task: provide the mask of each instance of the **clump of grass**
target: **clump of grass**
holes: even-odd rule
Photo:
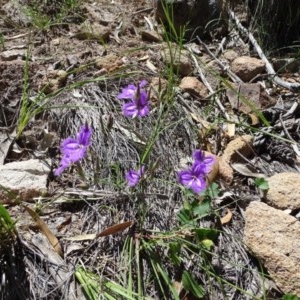
[[[28,15],[34,28],[41,30],[45,30],[49,29],[52,25],[62,24],[68,16],[73,14],[79,9],[82,2],[81,0],[72,0],[52,1],[54,0],[48,1],[43,1],[43,2],[35,0],[30,0],[27,4],[24,9],[26,14]]]
[[[298,29],[300,25],[300,9],[298,3],[292,0],[282,1],[278,0],[267,1],[263,0],[250,2],[250,5],[252,13],[252,29],[258,38],[259,44],[263,46],[264,49],[270,51],[270,50],[290,46],[300,38]]]

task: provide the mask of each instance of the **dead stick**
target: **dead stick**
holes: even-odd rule
[[[210,95],[215,94],[215,92],[207,80],[199,65],[198,61],[190,47],[187,47],[187,48],[191,54],[191,56],[194,62],[198,73],[203,83],[209,91],[210,93]],[[228,121],[230,121],[230,117],[226,111],[220,100],[218,96],[216,94],[215,100],[217,104],[223,113],[225,117]]]
[[[274,82],[278,85],[288,89],[292,91],[293,92],[300,92],[300,84],[298,83],[294,83],[286,82],[276,75],[276,73],[273,67],[263,52],[261,48],[258,44],[252,33],[248,32],[248,31],[240,22],[238,18],[234,13],[233,11],[229,9],[229,14],[236,24],[238,28],[243,34],[247,35],[247,36],[254,47],[259,56],[264,62],[268,73],[272,78]]]

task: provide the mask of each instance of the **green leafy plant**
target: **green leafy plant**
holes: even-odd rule
[[[259,189],[263,190],[267,190],[269,189],[269,185],[267,180],[264,178],[255,178],[254,181],[255,185],[256,184]]]
[[[287,294],[283,296],[282,300],[299,300],[299,297],[295,295],[289,294]]]
[[[0,244],[2,249],[9,245],[13,241],[16,236],[17,232],[15,225],[16,222],[12,220],[12,219],[5,207],[1,204],[0,205]]]
[[[5,48],[5,38],[2,32],[0,30],[0,43],[2,47],[3,51]]]

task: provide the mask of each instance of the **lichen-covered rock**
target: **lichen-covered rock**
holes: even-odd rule
[[[254,255],[261,261],[268,271],[270,275],[277,285],[281,288],[284,293],[294,294],[300,296],[300,237],[300,222],[294,217],[289,215],[284,212],[271,207],[264,203],[255,201],[248,206],[245,216],[246,220],[244,235],[244,240],[247,246]]]
[[[285,209],[289,209],[294,210],[300,208],[300,195],[299,191],[300,183],[300,173],[282,172],[284,173],[279,173],[272,176],[267,179],[269,186],[266,196],[266,201],[267,199],[268,204],[276,208]]]

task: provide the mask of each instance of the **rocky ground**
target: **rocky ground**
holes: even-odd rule
[[[204,287],[204,299],[281,299],[284,294],[300,295],[300,251],[299,140],[300,108],[298,103],[299,65],[295,60],[268,56],[269,63],[238,27],[233,19],[228,18],[227,31],[198,32],[203,41],[192,36],[183,42],[183,47],[169,39],[172,35],[157,21],[155,1],[136,1],[114,0],[83,1],[78,5],[60,6],[54,1],[48,1],[36,8],[33,1],[1,1],[0,104],[0,165],[1,202],[16,221],[19,238],[8,244],[0,243],[1,285],[0,293],[4,299],[85,299],[84,295],[73,275],[74,269],[81,265],[100,276],[122,282],[118,276],[122,271],[122,251],[126,236],[150,236],[150,231],[169,232],[178,226],[176,215],[183,205],[184,196],[176,181],[176,175],[195,149],[201,148],[217,157],[217,163],[210,179],[218,184],[218,193],[212,198],[210,215],[199,220],[199,226],[217,229],[220,235],[214,242],[209,263],[213,271],[221,280],[215,280],[201,269],[202,260],[192,256],[185,264]],[[93,128],[92,145],[87,156],[82,162],[86,180],[81,179],[74,166],[58,177],[52,173],[59,166],[61,141],[69,136],[74,136],[85,121]],[[137,165],[140,155],[149,145],[155,126],[161,122],[161,106],[167,111],[149,157],[154,176],[145,191],[146,211],[143,222],[143,228],[139,228],[139,196],[133,193],[124,180],[125,171]],[[145,78],[151,88],[151,113],[148,118],[131,120],[122,115],[120,101],[116,97],[123,87],[130,83],[137,83]],[[145,294],[151,299],[163,299],[153,281],[149,269],[145,266]],[[176,287],[178,269],[163,260]],[[278,76],[276,82],[274,74],[270,74],[269,61]],[[180,299],[194,299],[188,294],[182,295],[179,287]],[[239,11],[242,24],[247,25],[245,16]],[[168,253],[161,247],[159,254],[164,258]],[[162,99],[168,99],[170,105],[162,106]],[[112,230],[101,235],[106,228]]]

